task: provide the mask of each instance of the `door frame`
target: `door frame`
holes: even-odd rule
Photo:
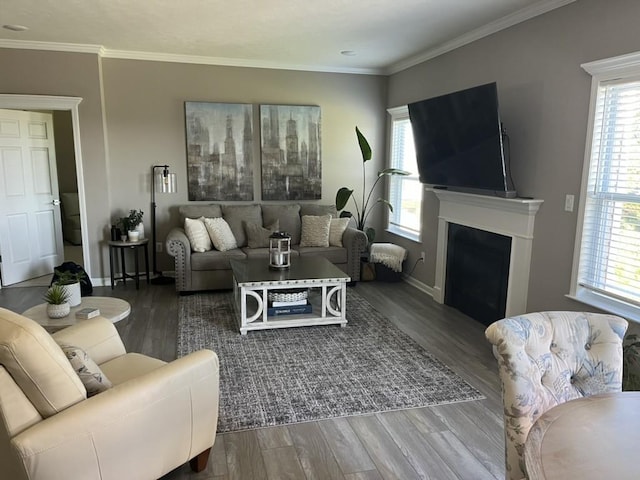
[[[89,243],[87,223],[87,215],[84,182],[82,154],[80,141],[79,118],[79,113],[78,106],[83,99],[79,97],[53,96],[42,95],[0,94],[0,109],[28,110],[58,110],[71,111],[73,137],[76,167],[76,171],[81,227],[82,246],[84,267],[87,274],[91,279],[91,263],[89,251]]]

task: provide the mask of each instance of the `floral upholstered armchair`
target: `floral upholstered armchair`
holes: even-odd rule
[[[485,332],[498,362],[503,394],[506,462],[506,479],[519,480],[526,476],[523,455],[525,441],[532,426],[539,416],[554,406],[576,398],[595,394],[621,391],[622,367],[622,342],[627,326],[627,320],[611,315],[577,312],[556,312],[533,313],[504,319],[490,325]]]

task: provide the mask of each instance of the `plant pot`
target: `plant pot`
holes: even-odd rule
[[[139,240],[143,240],[145,238],[145,234],[144,225],[145,224],[141,223],[137,225],[134,230],[135,231],[139,232]]]
[[[61,304],[48,304],[46,308],[47,315],[51,318],[55,319],[60,318],[67,316],[70,312],[70,308],[71,308],[69,303],[65,303]]]
[[[68,302],[71,307],[75,307],[81,303],[81,290],[80,281],[72,284],[63,285],[61,286],[65,289],[69,296]]]
[[[128,237],[130,242],[138,242],[140,239],[140,235],[138,231],[134,230],[129,230],[128,233]]]

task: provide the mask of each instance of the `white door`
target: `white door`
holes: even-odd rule
[[[0,253],[1,257],[0,270],[2,285],[9,285],[51,273],[55,267],[61,263],[63,258],[63,241],[53,133],[52,114],[0,109]]]

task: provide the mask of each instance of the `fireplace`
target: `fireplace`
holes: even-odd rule
[[[456,237],[456,231],[460,226],[485,233],[475,233],[471,236],[476,239],[488,234],[496,234],[509,244],[509,249],[499,254],[495,253],[495,248],[491,247],[494,262],[507,271],[506,277],[493,271],[494,267],[474,265],[471,275],[480,275],[476,270],[488,270],[492,274],[487,277],[492,283],[491,289],[502,293],[489,303],[497,304],[501,318],[526,313],[527,309],[527,300],[535,215],[543,201],[538,199],[510,199],[442,190],[433,190],[440,202],[439,213],[435,281],[433,297],[438,303],[448,303],[463,293],[459,281],[449,280],[449,263],[469,265],[469,257],[487,256],[487,252],[480,254],[478,250],[486,247],[472,246],[472,253],[463,253],[461,258],[456,258],[461,254],[455,244],[451,253],[450,235]],[[485,313],[485,308],[476,305],[470,300],[470,305],[464,306],[466,314],[485,323],[495,320],[496,313]],[[478,293],[474,291],[472,297],[483,296],[487,293]],[[500,286],[492,285],[497,275],[502,279],[496,282]],[[452,305],[461,310],[460,306]],[[468,233],[462,236],[469,237]]]
[[[453,223],[449,223],[446,269],[445,296],[444,303],[455,308],[486,325],[505,317],[511,246],[511,238],[506,236]]]

